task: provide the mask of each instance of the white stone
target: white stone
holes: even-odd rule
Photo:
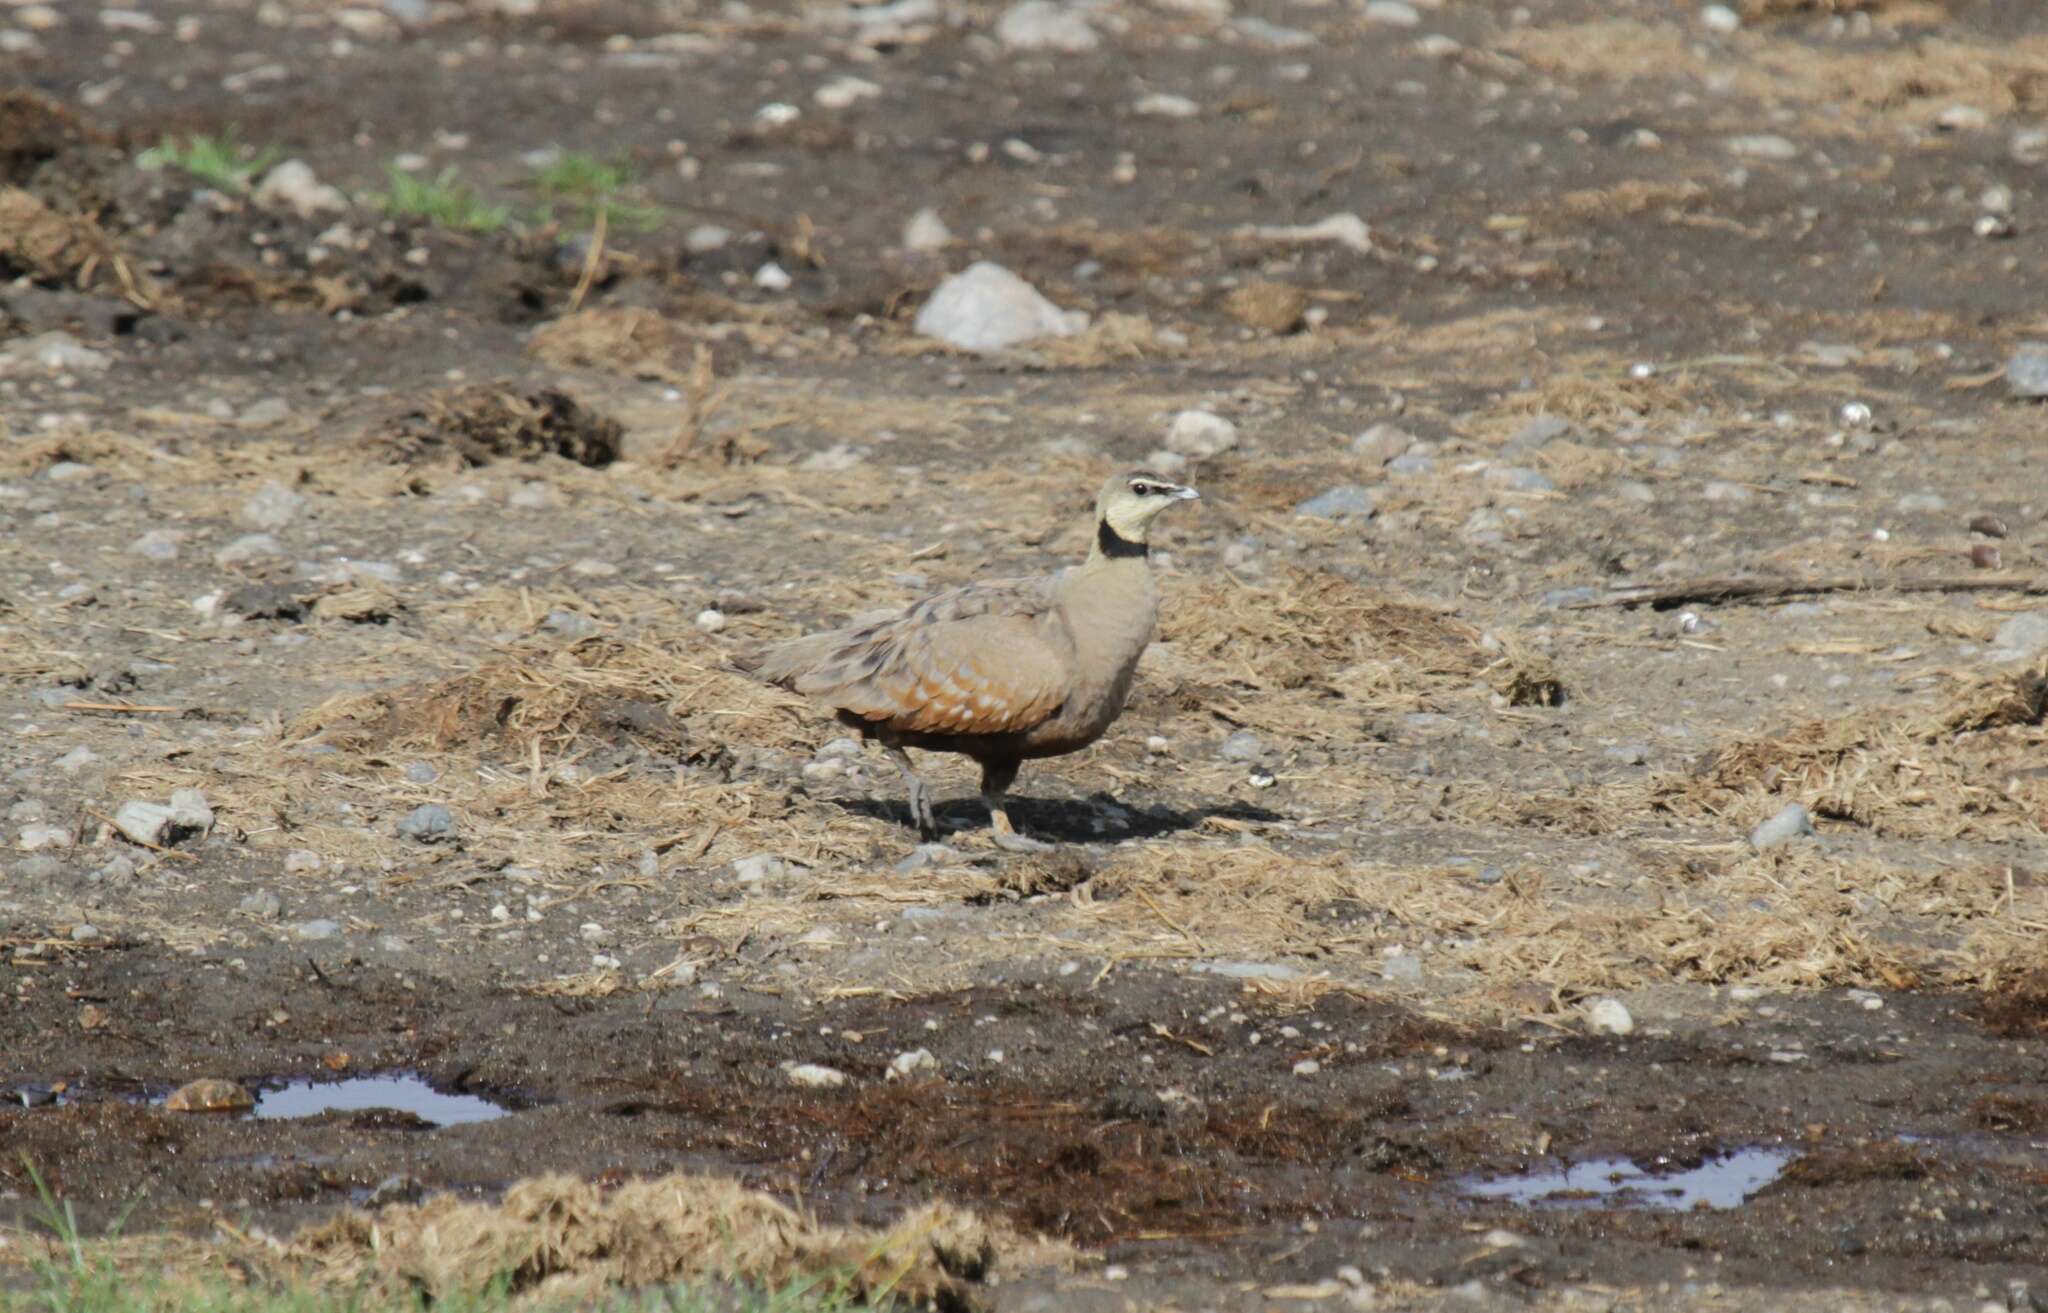
[[[1738,31],[1742,26],[1742,16],[1734,9],[1724,4],[1709,4],[1700,10],[1701,25],[1716,33],[1727,34]]]
[[[777,292],[787,290],[792,284],[793,280],[790,274],[777,262],[771,260],[760,267],[754,277],[755,284],[762,289]]]
[[[1799,837],[1816,833],[1811,815],[1803,805],[1793,803],[1786,806],[1771,817],[1754,827],[1749,836],[1750,845],[1759,852],[1781,846]]]
[[[202,831],[210,829],[214,823],[215,815],[201,790],[188,788],[174,791],[171,796],[169,807],[171,824],[180,828]]]
[[[347,211],[349,205],[347,197],[335,187],[321,182],[308,165],[296,159],[285,161],[271,168],[253,192],[252,199],[259,207],[274,211],[288,211],[303,219],[312,219],[323,213]]]
[[[0,373],[25,367],[34,367],[50,373],[76,373],[99,372],[109,368],[113,360],[107,353],[85,347],[71,333],[52,331],[16,340],[0,351]]]
[[[781,859],[768,853],[756,853],[733,861],[733,871],[735,878],[743,883],[752,883],[785,875],[788,865]]]
[[[901,243],[904,249],[913,252],[926,253],[940,251],[954,242],[954,234],[934,209],[928,207],[918,210],[905,225]]]
[[[73,837],[68,829],[50,824],[31,824],[23,827],[17,836],[17,846],[22,850],[31,852],[47,849],[72,847]]]
[[[913,325],[917,332],[969,351],[990,353],[1048,336],[1068,336],[1084,330],[1089,320],[1085,312],[1062,310],[1019,277],[994,262],[981,261],[942,282],[920,310]]]
[[[254,529],[270,531],[281,530],[290,524],[308,503],[305,497],[292,491],[281,483],[273,480],[264,483],[234,514],[237,522]]]
[[[132,841],[147,846],[157,846],[174,819],[171,807],[140,800],[132,800],[123,804],[114,815],[113,822],[117,830]]]
[[[1023,0],[1003,13],[996,26],[996,37],[1008,48],[1014,50],[1080,53],[1096,49],[1101,39],[1079,8],[1049,0]]]
[[[888,1064],[887,1079],[904,1078],[921,1071],[936,1070],[938,1064],[931,1051],[920,1048],[899,1053]]]
[[[1629,1010],[1618,1000],[1608,996],[1592,1001],[1587,1010],[1588,1027],[1596,1033],[1624,1036],[1633,1032],[1634,1022]]]
[[[1240,439],[1239,428],[1229,420],[1206,410],[1191,409],[1178,412],[1171,424],[1164,442],[1168,450],[1181,455],[1196,458],[1212,457],[1237,446]]]
[[[1152,93],[1141,98],[1134,104],[1134,112],[1141,116],[1180,119],[1197,118],[1201,107],[1193,100],[1184,96],[1168,93]]]
[[[840,1088],[847,1084],[848,1078],[844,1072],[832,1067],[816,1064],[794,1064],[784,1069],[791,1083],[803,1088],[821,1089]]]
[[[1411,27],[1420,24],[1420,14],[1416,7],[1405,0],[1369,0],[1362,12],[1366,21],[1398,26]]]
[[[714,608],[706,608],[697,614],[694,621],[697,628],[703,632],[712,633],[718,632],[725,628],[728,619],[723,612]]]
[[[1799,147],[1789,139],[1777,134],[1751,134],[1732,137],[1725,142],[1726,150],[1740,157],[1769,160],[1790,160],[1798,155]]]
[[[2010,661],[2029,658],[2048,649],[2048,610],[2017,614],[2002,624],[1994,635],[1993,649],[1987,656],[1994,662]]]
[[[829,110],[842,110],[850,107],[861,100],[879,96],[882,91],[881,86],[869,80],[852,76],[844,76],[827,83],[815,92],[813,98],[818,105]]]

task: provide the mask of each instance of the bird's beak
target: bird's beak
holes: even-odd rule
[[[1200,500],[1200,493],[1194,488],[1185,486],[1178,486],[1174,495],[1176,500]]]

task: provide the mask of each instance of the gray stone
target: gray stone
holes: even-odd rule
[[[1423,981],[1423,968],[1418,956],[1410,951],[1386,954],[1382,959],[1381,967],[1384,978],[1397,985],[1420,986]]]
[[[1537,450],[1551,442],[1564,436],[1572,430],[1569,422],[1551,415],[1540,414],[1525,422],[1509,439],[1503,449],[1508,452],[1515,453]]]
[[[173,819],[173,810],[167,806],[142,800],[130,800],[122,805],[112,818],[116,829],[132,841],[145,846],[162,846]]]
[[[996,37],[1011,50],[1080,53],[1098,48],[1101,39],[1079,8],[1049,0],[1023,0],[1003,13],[996,26]]]
[[[549,612],[541,624],[541,628],[573,641],[586,637],[596,632],[597,626],[593,620],[578,613],[564,609],[556,609]]]
[[[140,536],[129,545],[128,551],[145,559],[160,562],[175,561],[179,551],[179,545],[187,535],[181,530],[159,529],[150,531]]]
[[[1487,482],[1514,491],[1537,492],[1555,491],[1555,484],[1549,477],[1534,469],[1510,466],[1490,466],[1483,475]]]
[[[1404,0],[1368,0],[1363,9],[1364,20],[1395,26],[1412,27],[1420,23],[1420,14],[1416,6]]]
[[[2006,661],[2030,657],[2048,649],[2048,610],[2018,614],[2004,622],[1995,633],[1990,658],[1995,661]]]
[[[907,251],[925,253],[937,252],[952,244],[956,238],[936,210],[928,207],[918,210],[906,224],[901,239],[902,246]]]
[[[886,1079],[896,1079],[906,1077],[920,1071],[936,1070],[938,1064],[933,1054],[927,1049],[920,1048],[899,1053],[889,1061]]]
[[[290,418],[292,412],[290,404],[282,397],[267,397],[259,400],[244,408],[237,417],[242,424],[257,427],[273,425]]]
[[[215,815],[201,790],[187,788],[174,791],[170,799],[170,823],[175,828],[203,832],[211,829],[214,823]]]
[[[297,923],[292,929],[297,938],[308,941],[319,941],[335,938],[341,934],[342,926],[332,919],[320,918]]]
[[[28,857],[14,864],[11,872],[19,879],[32,882],[55,878],[63,872],[63,863],[56,857],[43,852]]]
[[[1304,974],[1300,969],[1285,964],[1226,960],[1194,963],[1189,969],[1193,972],[1233,979],[1249,979],[1283,981],[1302,979]]]
[[[214,560],[217,565],[225,567],[280,555],[283,550],[275,538],[267,533],[255,533],[238,537],[215,553]]]
[[[410,782],[420,784],[431,784],[439,778],[439,771],[428,762],[411,762],[405,768],[405,777]]]
[[[295,159],[281,162],[267,172],[252,194],[251,199],[259,208],[292,213],[308,221],[324,213],[347,211],[349,201],[339,190],[320,181],[309,166]]]
[[[281,901],[277,895],[269,891],[257,891],[246,896],[239,901],[238,909],[241,913],[265,920],[273,920],[281,914],[282,906]]]
[[[1090,317],[1084,312],[1062,310],[1023,280],[994,262],[981,261],[942,282],[920,310],[914,324],[916,332],[965,350],[981,353],[997,351],[1049,336],[1068,336],[1084,330]]]
[[[1338,520],[1371,518],[1376,512],[1374,493],[1368,488],[1353,483],[1333,487],[1299,504],[1295,509],[1295,516]]]
[[[1539,605],[1546,609],[1559,609],[1592,602],[1598,596],[1598,590],[1590,586],[1576,586],[1546,591],[1539,600]]]
[[[940,866],[955,860],[957,855],[953,849],[943,844],[931,843],[919,845],[907,856],[895,865],[895,871],[900,874],[909,874],[928,867]]]
[[[64,754],[53,763],[55,767],[68,773],[75,772],[99,761],[100,757],[89,748],[81,745]]]
[[[1412,435],[1395,425],[1382,422],[1371,426],[1353,438],[1350,447],[1352,454],[1372,464],[1384,466],[1402,456],[1414,445],[1415,439]]]
[[[0,350],[0,374],[33,368],[52,373],[90,373],[102,371],[110,367],[113,358],[106,353],[86,347],[68,332],[51,331],[20,339]]]
[[[1811,815],[1803,805],[1794,803],[1786,806],[1773,816],[1754,827],[1749,836],[1750,845],[1759,852],[1785,845],[1797,838],[1817,833]]]
[[[87,922],[80,922],[73,926],[70,933],[71,941],[79,943],[94,943],[102,941],[105,937],[102,931],[94,924]]]
[[[1246,728],[1231,733],[1218,748],[1217,754],[1222,760],[1236,762],[1248,762],[1256,760],[1266,752],[1266,746],[1257,734]]]
[[[18,834],[17,845],[22,851],[33,852],[48,849],[59,849],[72,847],[73,835],[69,829],[51,824],[37,823],[24,826]]]
[[[2009,358],[2006,364],[2006,380],[2011,393],[2020,398],[2037,399],[2048,397],[2048,342],[2028,342],[2020,345]]]
[[[1232,25],[1242,37],[1251,42],[1278,50],[1305,49],[1318,43],[1315,34],[1303,29],[1283,26],[1255,16],[1247,16],[1234,20]]]
[[[1238,427],[1229,420],[1206,410],[1192,409],[1179,412],[1171,423],[1165,441],[1167,451],[1193,458],[1212,457],[1237,446],[1240,438]]]
[[[397,832],[401,837],[410,838],[423,843],[436,843],[451,840],[455,835],[455,822],[451,813],[443,805],[421,804],[398,822]]]
[[[267,481],[236,510],[235,517],[238,523],[257,530],[274,531],[287,527],[305,507],[308,500],[275,480]]]
[[[1799,154],[1798,145],[1782,135],[1772,134],[1748,134],[1728,138],[1724,145],[1730,153],[1746,158],[1779,161],[1792,159]]]
[[[768,853],[756,853],[735,860],[732,865],[734,877],[742,883],[755,883],[768,879],[782,877],[787,871],[787,864],[780,858]]]
[[[418,1202],[425,1194],[425,1186],[415,1177],[404,1174],[396,1174],[384,1178],[363,1201],[363,1208],[375,1209],[394,1204]]]
[[[1900,512],[1908,514],[1941,512],[1947,508],[1946,499],[1930,490],[1901,496],[1897,504]]]
[[[1430,473],[1434,467],[1436,459],[1429,453],[1410,451],[1387,461],[1386,467],[1390,473],[1419,475]]]

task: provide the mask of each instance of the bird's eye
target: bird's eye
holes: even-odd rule
[[[1133,482],[1130,486],[1133,493],[1140,496],[1147,496],[1152,494],[1155,490],[1152,484],[1142,482]]]

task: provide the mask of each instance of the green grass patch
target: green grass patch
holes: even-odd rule
[[[580,226],[594,225],[598,213],[603,212],[610,229],[643,232],[658,228],[667,216],[662,207],[648,200],[636,167],[626,157],[605,158],[581,152],[564,152],[534,170],[529,183],[541,198],[539,217],[544,222],[556,221],[564,212]]]
[[[504,228],[511,219],[509,207],[484,202],[471,187],[458,181],[457,170],[452,166],[431,177],[410,173],[393,165],[387,167],[389,190],[377,199],[384,210],[392,215],[421,218],[438,227],[473,233],[492,233]]]
[[[168,138],[141,153],[137,161],[141,168],[153,170],[174,166],[224,192],[244,192],[252,180],[283,158],[282,150],[274,146],[255,147],[241,141],[235,129],[230,128],[218,134],[195,134],[181,139]]]

